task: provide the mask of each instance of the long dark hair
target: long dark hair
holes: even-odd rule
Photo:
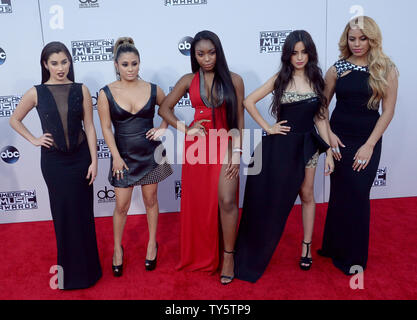
[[[47,62],[51,54],[63,52],[67,57],[70,63],[70,66],[69,71],[67,77],[70,81],[74,82],[74,73],[72,57],[69,51],[63,43],[55,41],[47,44],[42,50],[40,60],[42,76],[42,83],[44,83],[49,80],[50,76],[50,72],[45,67],[44,63],[48,63]]]
[[[195,56],[195,45],[201,40],[208,40],[212,42],[216,51],[216,61],[214,69],[214,77],[210,95],[211,97],[211,101],[215,101],[213,94],[214,92],[213,88],[216,88],[217,93],[223,90],[223,95],[226,106],[226,112],[227,122],[229,129],[237,128],[237,97],[225,56],[219,37],[211,31],[203,30],[196,34],[191,44],[190,52],[192,73],[199,72],[200,66]],[[214,121],[214,108],[212,111]]]
[[[327,100],[323,93],[325,85],[321,68],[318,65],[318,57],[316,47],[310,34],[303,30],[295,30],[288,35],[285,41],[281,58],[281,69],[277,72],[278,76],[274,84],[273,97],[270,109],[271,109],[271,113],[278,121],[280,118],[280,108],[282,95],[293,78],[294,67],[291,63],[291,59],[296,43],[301,42],[304,44],[306,53],[308,54],[308,62],[305,67],[305,74],[318,97],[321,106],[315,115],[324,120],[324,112],[327,105]]]

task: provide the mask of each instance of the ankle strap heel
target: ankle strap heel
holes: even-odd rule
[[[310,251],[311,242],[308,243],[303,240],[302,243],[303,244],[307,246],[307,250],[305,256],[303,256],[300,258],[299,265],[301,269],[306,271],[310,269],[312,264],[312,258],[308,257],[308,255]]]

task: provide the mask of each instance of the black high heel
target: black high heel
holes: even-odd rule
[[[220,282],[222,285],[226,285],[230,284],[234,280],[234,276],[221,275],[220,277]],[[233,254],[235,253],[234,249],[233,251],[228,251],[224,250],[224,253],[229,254]],[[222,282],[221,280],[224,279],[231,280],[227,282]]]
[[[156,254],[154,259],[152,260],[145,259],[145,268],[147,271],[151,271],[155,269],[156,267],[157,261],[158,247],[158,243],[156,243]]]
[[[307,271],[311,268],[312,262],[312,258],[308,257],[308,256],[310,249],[311,242],[307,243],[303,241],[301,242],[307,246],[307,250],[306,255],[301,257],[299,263],[301,269]]]
[[[112,265],[113,276],[118,277],[122,276],[123,270],[123,265],[124,251],[123,246],[121,246],[122,252],[122,264],[120,265]]]

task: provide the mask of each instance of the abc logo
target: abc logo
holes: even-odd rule
[[[110,189],[107,189],[107,186],[105,186],[104,190],[102,190],[98,191],[97,196],[100,200],[106,200],[115,198],[115,194],[114,190]]]
[[[5,62],[6,58],[6,54],[5,52],[1,47],[0,49],[0,65],[1,65]]]
[[[190,56],[191,42],[192,44],[193,39],[192,37],[186,36],[187,37],[182,38],[178,44],[178,48],[179,50],[183,55]]]
[[[5,146],[0,152],[1,159],[7,163],[11,164],[17,162],[20,156],[20,154],[18,150],[15,147],[11,146]]]
[[[92,99],[93,107],[94,110],[97,110],[97,104],[99,92],[96,92],[95,95],[92,95]]]

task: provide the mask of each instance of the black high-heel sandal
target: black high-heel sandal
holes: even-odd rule
[[[308,256],[310,249],[311,242],[307,243],[303,241],[301,242],[307,246],[307,250],[306,255],[301,257],[299,263],[301,269],[306,271],[310,269],[312,264],[312,258]]]
[[[158,243],[156,243],[156,254],[154,259],[152,260],[145,259],[145,268],[147,271],[151,271],[155,269],[156,267],[157,261],[158,247]]]
[[[230,284],[234,280],[234,276],[221,275],[220,277],[220,282],[222,285],[226,285]],[[234,249],[233,251],[228,251],[224,250],[224,253],[229,254],[233,254],[235,253]],[[222,282],[221,280],[224,279],[231,280],[227,282]]]
[[[122,276],[123,270],[123,265],[124,251],[123,246],[121,246],[122,252],[122,264],[120,265],[112,265],[113,276],[118,277]]]

